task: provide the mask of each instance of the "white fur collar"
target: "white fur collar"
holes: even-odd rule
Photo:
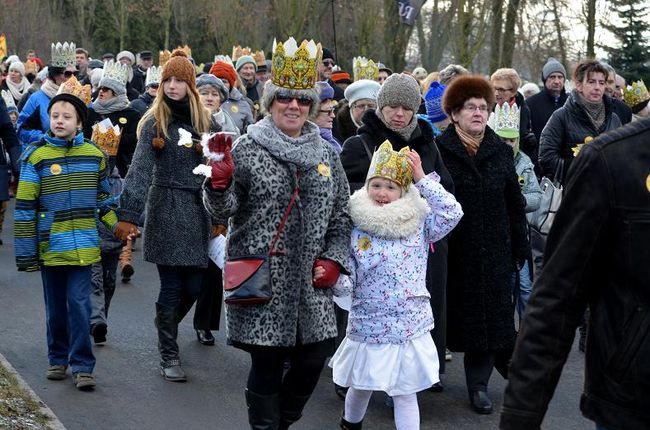
[[[424,219],[430,211],[428,203],[420,195],[419,191],[414,185],[410,185],[406,194],[401,198],[383,206],[378,206],[369,198],[365,186],[357,191],[351,196],[349,205],[351,218],[355,226],[362,230],[375,236],[387,239],[397,239],[409,237],[419,230]]]

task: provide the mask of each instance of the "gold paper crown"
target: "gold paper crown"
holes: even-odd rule
[[[232,61],[235,62],[242,56],[247,55],[251,55],[251,49],[248,47],[243,48],[239,45],[235,46],[233,46],[232,53]]]
[[[272,83],[280,87],[290,89],[311,89],[315,87],[318,76],[318,72],[317,68],[322,58],[322,48],[320,43],[316,44],[313,40],[308,41],[304,39],[298,48],[295,38],[291,37],[286,41],[278,43],[274,40],[273,48],[272,67]]]
[[[497,104],[494,111],[490,116],[487,125],[495,131],[500,136],[509,139],[514,139],[519,137],[520,119],[520,110],[516,103],[511,106],[507,102],[500,106]]]
[[[410,150],[408,146],[403,148],[398,152],[393,150],[392,145],[389,140],[385,140],[375,152],[372,158],[371,165],[366,180],[378,177],[385,178],[397,183],[403,188],[407,188],[413,181],[413,173],[411,168],[408,163],[406,155]]]
[[[76,67],[76,59],[75,55],[76,45],[72,42],[68,43],[68,42],[63,43],[57,42],[56,44],[52,43],[51,48],[51,61],[50,66],[55,67],[65,68],[68,66]]]
[[[115,62],[111,60],[104,64],[102,77],[100,82],[106,80],[111,80],[117,82],[121,86],[126,86],[128,78],[128,66],[119,62]]]
[[[379,76],[379,68],[375,62],[371,59],[367,59],[364,57],[353,57],[353,70],[354,82],[362,79],[377,80]]]
[[[150,66],[147,70],[145,83],[145,87],[150,85],[153,84],[160,84],[162,73],[162,67],[152,66]]]
[[[254,52],[252,56],[255,62],[258,67],[262,66],[266,67],[266,61],[265,56],[263,51],[259,50]]]
[[[38,73],[38,64],[33,60],[29,60],[29,59],[24,63],[25,69],[25,74],[28,75],[30,74],[35,75]]]
[[[168,50],[162,50],[164,51],[159,51],[159,66],[164,66],[167,62],[171,58],[172,52]],[[175,49],[179,49],[182,51],[186,54],[188,58],[192,58],[191,52],[191,48],[187,45],[182,46],[184,47],[179,46]]]
[[[625,103],[630,107],[633,107],[637,105],[650,99],[650,94],[643,80],[639,80],[641,81],[634,82],[629,86],[623,90],[623,95]]]
[[[214,63],[216,63],[218,61],[226,62],[227,63],[233,65],[234,62],[233,61],[229,55],[215,55],[213,62]]]
[[[89,105],[91,100],[91,94],[92,92],[91,85],[87,84],[82,86],[74,75],[59,87],[57,94],[67,93],[75,96],[83,101],[85,105]]]
[[[108,117],[107,119],[94,125],[91,139],[95,144],[103,150],[110,156],[114,156],[117,154],[121,137],[121,131],[118,125],[113,125]]]

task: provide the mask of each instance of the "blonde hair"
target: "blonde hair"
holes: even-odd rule
[[[521,85],[521,80],[516,70],[511,68],[500,68],[495,71],[491,76],[490,80],[493,84],[495,80],[505,80],[509,81],[514,91],[516,91]]]
[[[149,120],[153,118],[156,125],[156,130],[158,135],[162,132],[165,138],[169,138],[168,129],[172,114],[171,110],[165,100],[163,81],[150,109],[148,109],[139,122],[136,132],[138,138],[140,137],[145,123]],[[196,133],[200,134],[209,132],[211,124],[211,112],[201,104],[198,92],[195,86],[192,86],[186,83],[187,87],[187,95],[189,103],[192,125]],[[164,145],[164,140],[157,141],[162,142],[162,146],[155,148],[161,150]]]
[[[439,76],[439,72],[433,72],[428,74],[426,78],[422,81],[420,85],[421,89],[421,94],[426,94],[429,89],[431,84],[433,81],[437,81]]]

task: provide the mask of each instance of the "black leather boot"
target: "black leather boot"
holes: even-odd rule
[[[277,430],[279,421],[279,411],[280,397],[279,393],[268,395],[264,395],[258,394],[246,389],[245,394],[248,409],[249,423],[252,430]]]
[[[340,422],[340,429],[345,430],[361,430],[362,428],[362,424],[363,420],[357,423],[351,423],[345,420],[343,416],[342,415]]]
[[[166,307],[156,303],[156,317],[155,322],[158,333],[158,346],[161,357],[160,368],[162,376],[168,381],[177,382],[186,382],[186,376],[180,364],[178,343],[176,342],[178,330],[177,318],[175,309]]]
[[[302,416],[302,412],[310,397],[311,396],[300,396],[289,393],[282,392],[280,400],[280,421],[278,429],[281,430],[286,430],[294,423],[298,421]]]

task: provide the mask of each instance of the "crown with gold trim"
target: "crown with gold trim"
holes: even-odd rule
[[[368,59],[364,57],[353,57],[353,70],[354,82],[362,79],[377,80],[379,76],[379,67],[372,59]]]
[[[413,172],[408,163],[406,155],[410,150],[408,146],[403,148],[398,152],[393,150],[390,140],[385,140],[374,153],[367,176],[366,181],[377,177],[386,178],[398,184],[403,188],[407,188],[413,181]]]
[[[245,47],[243,48],[239,45],[237,45],[232,47],[232,61],[235,62],[241,57],[245,55],[252,55],[252,52],[250,47]]]
[[[294,37],[290,37],[286,42],[279,42],[278,44],[274,38],[272,64],[272,83],[282,88],[299,90],[304,89],[310,89],[314,88],[318,79],[318,66],[322,57],[322,48],[320,43],[316,44],[313,40],[303,40],[299,47]]]
[[[263,51],[259,50],[253,53],[252,56],[255,62],[257,67],[266,67],[266,61],[265,56]]]
[[[146,87],[152,84],[160,84],[161,80],[162,72],[162,67],[158,66],[150,66],[147,70],[145,83],[145,87]]]
[[[27,59],[24,64],[25,68],[25,74],[27,75],[31,74],[32,75],[36,75],[38,72],[38,64],[33,60]]]
[[[93,130],[91,138],[94,143],[110,156],[114,156],[117,154],[121,138],[121,128],[117,125],[113,125],[109,117],[91,127]]]
[[[227,63],[233,65],[234,63],[230,56],[228,55],[215,55],[214,58],[213,63],[215,63],[218,61],[226,62]]]
[[[166,49],[165,50],[159,51],[159,66],[161,67],[165,65],[170,58],[171,60],[172,53],[173,52]],[[180,50],[184,52],[188,58],[192,58],[191,52],[191,48],[187,45],[183,45],[185,46],[179,46],[174,50]]]
[[[650,99],[650,94],[643,80],[639,80],[641,81],[633,82],[631,86],[627,86],[623,91],[623,97],[626,104],[631,108]]]
[[[508,139],[514,139],[519,137],[520,119],[520,109],[515,102],[512,106],[508,103],[504,103],[500,106],[497,104],[494,111],[490,115],[487,125],[495,131],[495,133],[501,137]]]
[[[76,60],[75,53],[76,47],[75,43],[71,42],[64,42],[62,45],[59,41],[56,44],[52,43],[51,46],[51,61],[50,66],[55,67],[65,68],[68,66],[76,67]]]
[[[82,86],[74,75],[59,87],[57,94],[67,93],[75,96],[83,101],[85,105],[89,105],[91,100],[91,96],[92,90],[91,85],[87,84]]]

